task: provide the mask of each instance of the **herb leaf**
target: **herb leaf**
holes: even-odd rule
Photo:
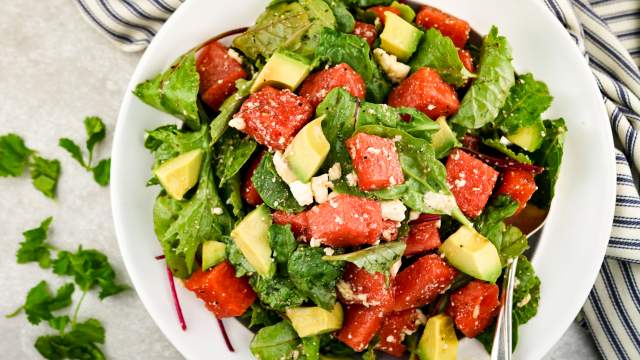
[[[336,292],[335,288],[337,280],[341,277],[342,273],[343,264],[339,263],[334,263],[324,260],[324,249],[305,246],[301,245],[296,249],[288,260],[287,269],[289,276],[296,287],[302,294],[307,296],[315,303],[319,306],[328,310],[332,309],[336,301]]]
[[[535,80],[530,72],[518,76],[514,86],[512,87],[508,96],[496,120],[496,123],[504,133],[510,134],[521,128],[531,126],[540,119],[540,115],[550,106],[553,99],[545,83]]]
[[[86,145],[89,155],[89,159],[88,163],[91,163],[93,156],[93,151],[95,144],[96,144],[104,139],[106,135],[106,128],[101,118],[93,116],[91,117],[86,117],[84,121],[85,128],[87,136]]]
[[[497,139],[483,139],[483,144],[484,144],[498,151],[519,162],[525,164],[531,164],[532,162],[530,158],[526,154],[521,152],[517,153],[507,146],[502,143]]]
[[[68,138],[60,138],[59,141],[59,146],[66,150],[70,154],[72,158],[76,160],[82,167],[87,168],[82,152],[81,148],[72,140]]]
[[[30,262],[38,262],[41,268],[48,268],[51,263],[50,245],[46,243],[48,230],[53,218],[49,217],[42,221],[39,227],[27,230],[23,233],[24,239],[20,244],[20,246],[16,254],[17,263],[22,264]]]
[[[381,125],[387,127],[399,129],[405,131],[412,136],[427,140],[431,138],[431,135],[439,130],[439,125],[421,112],[412,108],[397,108],[391,107],[385,104],[376,104],[365,102],[360,105],[356,129],[368,125]],[[401,115],[411,115],[411,121],[404,121]]]
[[[216,174],[219,179],[219,184],[222,185],[240,171],[240,170],[249,159],[257,147],[257,143],[251,138],[243,135],[234,129],[228,129],[218,145],[217,155],[219,154],[216,166]]]
[[[242,104],[244,99],[248,96],[254,80],[237,79],[236,84],[236,92],[225,100],[219,109],[219,113],[211,122],[210,126],[211,144],[215,144],[225,132],[227,130],[229,121],[238,110]]]
[[[347,261],[352,263],[359,267],[364,269],[370,273],[374,274],[378,272],[388,274],[392,265],[399,260],[404,252],[406,246],[404,242],[400,241],[395,241],[370,247],[350,253],[338,255],[324,256],[323,259],[329,261]]]
[[[349,34],[353,32],[355,25],[355,20],[353,16],[345,4],[345,2],[341,0],[324,0],[331,9],[335,18],[336,22],[336,29],[341,32]]]
[[[105,331],[100,322],[95,319],[89,319],[84,322],[75,324],[70,332],[65,334],[41,336],[36,340],[35,346],[39,353],[46,359],[55,360],[70,358],[75,359],[98,360],[105,360],[104,355],[96,343],[103,344],[105,337]]]
[[[39,324],[42,320],[46,321],[54,318],[52,312],[69,306],[72,300],[71,297],[74,291],[74,285],[71,283],[66,284],[58,288],[55,295],[52,295],[49,289],[47,282],[43,280],[29,290],[25,301],[24,308],[28,321],[35,325]]]
[[[111,159],[102,159],[97,165],[91,169],[94,179],[99,185],[104,186],[108,186],[110,179],[110,173]]]
[[[116,283],[116,275],[106,256],[102,253],[94,249],[85,250],[80,246],[75,253],[64,251],[59,251],[56,259],[53,264],[53,272],[59,275],[65,275],[74,277],[74,281],[83,291],[87,291],[96,286],[100,287],[99,297],[102,299],[116,294],[128,288],[126,286]]]
[[[60,162],[56,159],[49,160],[33,154],[30,165],[30,173],[34,187],[46,196],[50,198],[54,198],[61,169]]]
[[[290,212],[301,212],[305,207],[300,206],[293,196],[288,186],[280,177],[277,173],[273,161],[273,156],[269,153],[265,153],[260,163],[256,169],[252,177],[252,181],[257,191],[265,204],[274,209]]]
[[[33,151],[26,147],[22,138],[15,134],[10,133],[2,136],[0,136],[0,177],[6,177],[8,176],[17,177],[22,175],[29,158]]]
[[[519,325],[523,325],[536,315],[540,298],[540,280],[535,273],[533,266],[526,257],[522,256],[519,259],[516,274],[517,284],[514,290],[513,299],[514,306],[513,311],[513,315]]]

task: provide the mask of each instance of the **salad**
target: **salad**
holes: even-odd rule
[[[274,0],[251,27],[228,31],[180,56],[168,70],[138,85],[134,92],[142,101],[181,120],[179,125],[165,125],[146,132],[144,145],[155,158],[149,185],[162,185],[153,209],[154,227],[170,273],[204,302],[216,318],[237,317],[256,333],[249,348],[257,359],[300,359],[375,358],[378,352],[421,359],[455,359],[459,342],[474,337],[490,349],[500,304],[502,276],[508,263],[519,256],[513,314],[516,329],[536,315],[541,283],[523,253],[528,247],[526,222],[547,213],[562,160],[565,120],[541,117],[553,100],[546,85],[529,73],[516,73],[508,40],[494,27],[483,37],[473,35],[467,22],[435,8],[381,0]]]

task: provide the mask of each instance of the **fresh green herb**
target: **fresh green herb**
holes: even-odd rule
[[[250,284],[256,293],[260,301],[277,311],[284,311],[286,308],[299,306],[306,300],[306,296],[300,293],[290,278],[278,275],[268,278],[262,276],[254,275],[250,279]]]
[[[432,134],[438,131],[439,125],[421,112],[412,108],[396,108],[383,104],[376,104],[365,102],[360,104],[356,129],[368,125],[381,125],[386,127],[399,129],[404,131],[411,135],[422,139],[429,140]],[[402,115],[407,115],[411,116],[411,121],[404,121]]]
[[[206,150],[208,145],[207,138],[207,128],[203,126],[200,130],[193,132],[179,130],[175,125],[165,125],[145,133],[144,145],[153,155],[155,159],[153,169],[157,169],[163,163],[183,153],[196,149],[201,149]]]
[[[225,100],[219,109],[219,113],[211,122],[210,127],[211,145],[216,144],[228,128],[228,122],[238,110],[245,98],[249,96],[250,89],[254,80],[237,79],[236,84],[236,92]]]
[[[544,123],[546,135],[539,149],[531,155],[535,163],[545,167],[545,171],[536,177],[536,183],[539,189],[535,192],[531,201],[538,206],[544,208],[549,208],[552,199],[555,193],[555,185],[557,181],[562,160],[564,140],[567,129],[564,119],[560,119],[554,120],[545,120]]]
[[[179,242],[176,235],[168,237],[164,236],[167,230],[177,219],[185,203],[177,200],[176,200],[165,194],[166,195],[159,195],[154,203],[153,214],[154,230],[163,250],[165,257],[165,262],[170,269],[174,276],[184,279],[188,277],[190,273],[187,269],[184,255],[176,253],[175,250]]]
[[[80,147],[72,140],[68,138],[63,138],[59,139],[59,146],[66,150],[80,165],[88,171],[92,172],[95,182],[102,186],[106,186],[109,184],[110,170],[110,159],[104,159],[99,161],[97,165],[92,166],[94,150],[95,145],[100,142],[105,138],[106,128],[100,117],[87,117],[84,121],[87,139],[85,144],[88,155],[87,159],[85,160],[83,152]],[[51,175],[52,173],[47,174]]]
[[[49,227],[52,221],[52,217],[48,217],[37,227],[23,232],[24,240],[20,244],[20,246],[16,254],[17,263],[22,264],[30,262],[38,262],[41,268],[48,268],[51,264],[51,253],[52,247],[46,242]]]
[[[411,60],[410,65],[413,72],[422,67],[428,67],[434,69],[446,82],[458,87],[465,85],[469,79],[476,76],[469,72],[464,66],[458,54],[458,51],[450,38],[445,36],[437,29],[432,28],[427,30]]]
[[[287,267],[289,277],[300,293],[310,298],[314,303],[323,308],[331,310],[336,303],[336,292],[335,287],[338,280],[341,276],[343,267],[341,263],[335,263],[324,260],[324,253],[323,249],[300,245],[289,258]]]
[[[524,153],[519,152],[517,153],[507,146],[505,145],[497,139],[483,139],[483,144],[484,144],[498,151],[519,162],[525,164],[531,164],[532,162],[530,158]]]
[[[368,100],[377,103],[383,103],[387,95],[391,89],[391,85],[372,58],[369,46],[367,42],[356,35],[346,34],[327,28],[321,31],[319,43],[315,49],[315,54],[318,59],[328,62],[332,64],[346,63],[361,75],[366,85],[366,95]]]
[[[324,0],[331,9],[336,20],[336,29],[341,32],[349,34],[353,32],[355,25],[355,20],[353,16],[345,4],[344,0]]]
[[[32,325],[37,325],[42,321],[48,321],[55,318],[52,312],[68,307],[72,302],[71,297],[74,291],[74,285],[71,283],[66,284],[57,289],[55,296],[50,291],[47,282],[43,280],[29,290],[24,305],[13,313],[6,317],[12,317],[18,315],[23,308],[28,320]]]
[[[282,266],[286,267],[288,261],[298,245],[292,232],[290,225],[281,225],[273,224],[269,229],[269,244],[273,252],[273,257],[278,266]]]
[[[320,360],[320,341],[319,336],[315,336],[305,337],[301,339],[302,343],[302,354],[305,358],[305,360]]]
[[[484,39],[480,57],[479,68],[477,77],[463,98],[458,111],[451,121],[456,124],[469,129],[478,129],[494,121],[509,95],[509,91],[515,82],[514,68],[511,62],[511,49],[506,39],[498,34],[497,27],[492,27],[491,31]]]
[[[66,324],[60,331],[60,335],[47,335],[38,337],[36,341],[35,346],[39,353],[45,358],[51,360],[70,359],[102,360],[106,359],[103,353],[100,349],[97,344],[103,344],[105,340],[105,331],[100,322],[95,319],[89,319],[81,323],[72,324],[71,331],[65,333]]]
[[[391,267],[401,258],[406,246],[404,242],[400,241],[395,241],[369,247],[364,249],[349,253],[337,255],[325,256],[322,259],[329,261],[346,261],[350,262],[372,274],[380,272],[388,275]]]
[[[265,153],[260,163],[256,169],[252,177],[252,181],[257,191],[265,204],[271,208],[288,212],[299,212],[305,209],[295,200],[289,189],[288,185],[280,178],[275,169],[273,162],[273,156],[269,153]]]
[[[34,187],[40,191],[46,196],[50,198],[54,198],[58,180],[61,170],[60,162],[56,159],[50,160],[41,157],[37,155],[33,155],[29,167],[30,173]]]
[[[145,103],[159,110],[172,115],[184,121],[189,128],[196,130],[202,125],[199,112],[198,103],[198,97],[200,78],[196,69],[195,54],[195,50],[182,56],[173,66],[163,73],[157,75],[153,78],[137,85],[133,93]]]
[[[281,321],[280,323],[260,329],[251,342],[250,349],[253,355],[257,358],[263,360],[267,360],[294,359],[293,353],[300,346],[300,340],[296,332],[288,321]]]
[[[511,89],[509,95],[499,113],[496,122],[501,130],[508,134],[515,132],[521,128],[528,127],[539,121],[541,115],[551,104],[552,98],[545,83],[535,80],[532,74],[528,73],[518,76],[514,85]]]

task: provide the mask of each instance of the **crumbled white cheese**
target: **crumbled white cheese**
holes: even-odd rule
[[[390,271],[391,276],[395,276],[398,272],[402,264],[401,260],[399,259],[392,265],[389,271]]]
[[[426,192],[423,196],[423,201],[426,206],[435,210],[443,212],[450,215],[457,206],[455,199],[452,195],[448,195],[440,193],[432,192]]]
[[[405,217],[406,208],[404,204],[399,200],[392,200],[390,201],[384,201],[380,202],[382,213],[383,220],[384,219],[398,221],[403,221]]]
[[[387,228],[383,230],[381,235],[383,239],[387,241],[391,241],[393,236],[395,233],[395,229],[394,229]]]
[[[326,248],[323,248],[323,250],[326,256],[332,256],[334,253],[335,252],[333,248],[328,247],[324,247]]]
[[[313,236],[310,240],[310,244],[309,242],[310,247],[320,247],[321,243],[321,240],[317,238],[313,238]]]
[[[473,319],[477,319],[479,315],[480,311],[480,306],[479,304],[475,306],[473,310],[472,317]]]
[[[223,209],[219,207],[216,207],[212,209],[212,213],[215,215],[219,215],[223,214]]]
[[[373,52],[374,56],[376,60],[392,82],[399,83],[407,77],[411,69],[410,66],[398,61],[397,56],[389,54],[380,48],[376,48]]]
[[[244,119],[240,118],[233,118],[229,121],[228,125],[231,127],[241,131],[245,129],[246,125]]]
[[[243,60],[239,53],[237,52],[233,49],[228,49],[228,52],[227,52],[230,57],[235,60],[239,63],[242,64],[243,62]]]
[[[328,190],[331,186],[332,188],[332,184],[329,180],[329,174],[324,174],[311,178],[311,185],[314,198],[316,202],[320,204],[326,202],[328,199]]]
[[[395,340],[394,336],[390,335],[388,337],[387,335],[386,341],[389,343],[393,343]]]
[[[356,173],[354,172],[352,172],[346,175],[347,184],[350,186],[356,186],[358,183],[358,178]]]
[[[328,174],[329,180],[334,181],[340,179],[342,175],[341,172],[341,167],[340,163],[334,163],[328,171]]]
[[[527,293],[523,299],[515,305],[518,307],[523,307],[529,303],[531,299],[531,294],[529,293]]]
[[[421,213],[417,211],[413,210],[412,209],[409,213],[409,219],[410,221],[417,220],[420,216]]]
[[[281,151],[275,151],[273,158],[273,163],[277,173],[285,182],[285,183],[290,184],[297,181],[297,177],[293,173],[289,167]]]
[[[508,146],[512,144],[511,141],[510,141],[504,136],[502,136],[499,140],[500,143],[505,146]]]
[[[290,183],[289,186],[292,194],[300,206],[304,206],[309,205],[313,203],[313,192],[310,183],[303,183],[298,180]]]
[[[372,306],[379,305],[379,302],[368,302],[367,294],[355,294],[351,286],[351,285],[343,280],[339,280],[336,285],[336,288],[344,300],[348,303],[360,303],[367,307]]]

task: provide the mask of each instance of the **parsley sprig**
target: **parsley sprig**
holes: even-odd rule
[[[85,145],[87,152],[87,156],[86,161],[81,147],[72,140],[68,138],[63,138],[59,139],[59,146],[66,150],[80,165],[88,171],[93,173],[94,180],[101,186],[106,186],[109,184],[110,168],[111,158],[101,159],[96,165],[92,165],[95,145],[101,142],[106,137],[106,127],[101,118],[94,116],[84,118],[84,122],[87,139]]]
[[[75,252],[57,249],[47,242],[48,232],[53,219],[49,217],[41,222],[40,226],[23,232],[24,239],[20,244],[16,255],[18,263],[37,262],[42,269],[51,268],[55,274],[72,277],[74,282],[67,283],[52,292],[48,283],[43,280],[29,290],[23,305],[6,317],[15,317],[24,311],[28,321],[34,325],[46,322],[54,333],[38,337],[34,345],[40,354],[47,359],[83,359],[98,360],[106,358],[98,345],[104,343],[105,331],[99,320],[91,318],[82,322],[78,320],[80,307],[87,294],[93,289],[99,288],[99,298],[102,299],[119,293],[128,287],[116,282],[116,275],[106,256],[97,250],[80,248]],[[76,286],[82,291],[80,297],[68,315],[59,315],[59,311],[71,307]]]

